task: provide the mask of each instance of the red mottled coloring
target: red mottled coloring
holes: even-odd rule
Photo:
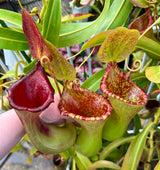
[[[106,118],[110,115],[111,109],[111,107],[108,101],[101,95],[91,91],[90,90],[81,88],[72,82],[73,81],[65,81],[64,84],[64,89],[61,100],[59,106],[61,113],[63,116],[67,116],[84,120],[102,120]]]
[[[101,90],[108,96],[119,99],[120,100],[133,105],[142,105],[146,103],[147,102],[147,98],[146,93],[141,90],[135,83],[130,80],[127,73],[124,73],[120,71],[116,63],[117,62],[110,62],[109,64],[108,62],[107,68],[105,74],[102,79],[101,84]]]
[[[106,37],[101,46],[98,53],[98,59],[102,62],[108,63],[109,62],[120,62],[127,58],[132,52],[134,49],[138,41],[138,39],[140,35],[138,31],[139,30],[133,29],[132,30],[124,27],[117,27],[117,28],[109,32],[109,33]]]
[[[112,113],[109,118],[106,122],[103,129],[103,138],[107,140],[112,141],[119,138],[120,137],[122,137],[127,129],[128,125],[131,120],[145,105],[147,101],[147,97],[146,93],[141,90],[135,83],[130,80],[129,75],[128,73],[124,73],[120,71],[118,67],[116,62],[111,62],[107,64],[107,68],[105,73],[102,79],[101,84],[100,86],[102,91],[108,98],[110,102],[113,109]]]
[[[34,58],[39,59],[40,61],[41,57],[46,56],[48,57],[50,61],[52,61],[52,57],[48,48],[46,44],[45,43],[44,39],[41,34],[36,24],[33,19],[30,15],[26,10],[27,9],[23,9],[22,13],[22,17],[23,29],[25,35],[28,41],[29,45],[29,47]]]
[[[60,102],[59,107],[61,114],[61,115],[73,118],[73,119],[81,125],[81,130],[77,138],[75,145],[76,150],[81,153],[85,155],[90,157],[91,156],[97,154],[102,147],[102,131],[104,124],[110,115],[112,109],[107,99],[106,99],[101,95],[87,89],[84,89],[75,84],[71,81],[65,81],[64,84],[64,88],[61,101]]]

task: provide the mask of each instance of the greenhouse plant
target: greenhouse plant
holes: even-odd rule
[[[159,125],[160,113],[160,61],[159,23],[160,25],[159,10],[159,1],[145,0],[104,0],[96,1],[90,0],[72,1],[73,8],[78,3],[83,7],[90,5],[92,10],[98,12],[96,19],[85,21],[82,19],[94,16],[90,14],[69,15],[62,18],[61,11],[61,0],[43,0],[43,4],[41,12],[36,6],[32,11],[27,11],[19,0],[19,4],[22,9],[22,13],[13,12],[8,10],[0,9],[0,18],[1,22],[0,31],[0,48],[15,51],[19,57],[19,61],[16,66],[15,70],[9,71],[2,75],[0,87],[7,91],[2,104],[4,109],[14,108],[21,121],[29,138],[29,142],[33,145],[34,153],[38,152],[43,156],[48,154],[59,155],[63,160],[62,164],[70,165],[70,169],[75,170],[110,169],[135,170],[143,168],[144,170],[160,169]],[[40,115],[55,102],[55,96],[59,96],[60,99],[58,105],[60,115],[54,115],[54,108],[52,113],[55,117],[55,121],[52,123],[42,121]],[[96,61],[101,64],[101,69],[91,75],[85,73],[85,79],[81,80],[78,76],[81,67],[86,73],[87,68],[86,64],[94,56]],[[74,55],[67,58],[62,55],[61,49],[77,45],[81,44],[79,51]],[[77,69],[76,62],[68,62],[85,53],[89,48],[90,50],[86,57],[81,57],[82,61]],[[20,64],[24,64],[23,73],[18,73],[18,68]],[[103,9],[99,11],[97,3],[102,5]],[[12,27],[7,26],[6,22],[12,24]],[[13,78],[9,81],[3,81],[10,77]],[[32,16],[38,16],[37,20]],[[147,56],[145,62],[143,56]],[[74,22],[80,20],[83,22]],[[120,66],[124,63],[124,67]]]

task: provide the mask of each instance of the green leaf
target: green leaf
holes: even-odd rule
[[[112,61],[120,62],[122,61],[130,55],[134,49],[136,44],[137,44],[138,40],[138,39],[140,35],[138,31],[133,29],[131,30],[128,29],[124,27],[119,27],[111,31],[102,44],[99,50],[98,55],[98,59],[101,61],[106,63]]]
[[[137,45],[136,43],[136,48],[142,49],[143,50],[148,53],[149,53],[149,57],[153,58],[154,59],[159,60],[160,58],[160,44],[159,42],[149,38],[145,36],[142,36],[138,41]]]
[[[76,154],[74,158],[75,158],[75,160],[77,167],[81,170],[86,170],[91,166],[91,162],[88,157],[87,157],[83,155],[78,152],[76,152]]]
[[[128,17],[133,6],[129,1],[130,0],[114,0],[110,8],[110,0],[106,0],[104,8],[100,16],[94,21],[89,23],[72,23],[62,24],[61,27],[59,42],[58,47],[70,46],[73,45],[83,42],[89,38],[94,34],[108,29],[113,29],[119,26],[122,26],[126,21]]]
[[[0,27],[0,47],[1,49],[5,49],[14,50],[21,51],[29,49],[28,42],[24,34],[11,29],[5,28]]]
[[[135,127],[134,131],[134,135],[137,135],[138,134],[140,129],[142,128],[141,123],[141,122],[140,118],[138,114],[136,114],[134,118],[134,127]]]
[[[130,145],[128,150],[125,156],[122,166],[122,170],[136,170],[144,147],[148,133],[149,133],[149,130],[153,124],[152,122],[149,122],[145,128],[144,128],[142,132],[137,135],[135,139],[134,139]]]
[[[121,169],[121,167],[114,163],[110,161],[104,160],[100,160],[95,162],[90,166],[91,167],[86,170],[94,170],[100,168],[107,168],[119,170]]]
[[[2,20],[9,23],[19,27],[22,28],[22,15],[18,13],[8,10],[0,9],[0,20]]]
[[[66,151],[60,153],[60,156],[64,158],[66,160],[68,160],[71,156],[70,152],[68,151],[70,150],[66,150]]]
[[[33,146],[30,150],[30,156],[31,156],[35,153],[37,152],[37,148],[36,148]]]
[[[51,60],[50,64],[53,70],[53,73],[56,79],[61,80],[67,79],[70,80],[74,80],[76,77],[76,72],[73,66],[61,55],[57,49],[53,44],[46,40],[45,42],[49,50],[52,57],[52,62]]]
[[[19,28],[20,28],[19,31],[23,32],[22,27],[22,15],[19,13],[14,12],[9,10],[1,9],[0,10],[0,20],[4,20],[2,21],[7,22],[13,25],[17,26],[13,28],[12,26],[12,29],[16,29],[18,32],[18,29]],[[38,23],[36,23],[40,31],[42,30],[42,26]],[[17,27],[18,27],[17,29],[16,27]]]
[[[36,59],[33,60],[33,61],[23,68],[23,72],[26,74],[27,74],[35,68],[35,65],[38,60]]]
[[[21,140],[23,140],[23,139],[28,142],[30,143],[31,142],[27,134],[25,134]]]
[[[12,153],[18,151],[21,147],[20,141],[19,143],[17,143],[15,147],[10,151]]]
[[[150,67],[147,67],[145,71],[145,72],[147,79],[148,79],[153,82],[156,83],[160,83],[160,66],[154,66]]]
[[[32,163],[33,159],[32,161],[32,156],[30,156],[27,158],[27,162],[26,160],[27,164],[28,164]]]
[[[134,82],[136,82],[138,80],[142,80],[146,79],[145,73],[142,73],[136,72],[130,75],[130,79]]]
[[[44,39],[41,34],[41,33],[32,17],[31,16],[27,11],[28,10],[24,9],[22,11],[22,16],[23,30],[26,37],[28,41],[29,46],[32,56],[37,59],[41,60],[42,57],[45,56],[51,61],[52,59],[52,57],[47,46],[46,45]]]
[[[70,169],[74,170],[77,170],[76,165],[75,159],[73,157],[72,164],[72,168]]]
[[[145,8],[149,7],[149,2],[148,4],[146,0],[130,0],[130,2],[131,2],[136,6],[143,8]]]
[[[58,90],[54,80],[52,77],[48,76],[48,78],[51,84],[55,91],[55,94],[59,93],[58,92]],[[62,93],[63,87],[59,82],[58,85]]]
[[[92,91],[97,91],[100,87],[101,80],[105,72],[106,68],[104,69],[103,69],[94,74],[84,82],[81,86],[83,88],[88,89]]]
[[[155,170],[159,170],[160,168],[160,161],[159,161],[154,169]]]
[[[109,156],[112,151],[113,151],[118,147],[126,143],[128,143],[132,141],[135,137],[136,136],[131,136],[129,137],[123,137],[119,138],[108,145],[104,148],[100,154],[100,159],[102,160]]]
[[[49,0],[48,7],[47,5],[46,13],[44,19],[42,35],[43,35],[44,39],[46,39],[56,46],[57,46],[59,40],[59,36],[61,23],[61,0]]]
[[[7,79],[8,78],[12,78],[16,77],[15,71],[10,71],[6,72],[1,78],[0,76],[0,80]],[[20,74],[19,73],[19,75],[20,75]]]
[[[78,30],[84,29],[84,28],[89,26],[92,22],[78,22],[76,23],[65,23],[61,24],[60,35],[60,36],[64,37],[63,36],[69,35],[76,31],[78,32]]]
[[[108,31],[103,31],[97,34],[88,41],[85,43],[83,45],[81,49],[81,51],[85,50],[85,49],[99,45],[101,45],[104,41],[111,31],[112,30],[106,30]]]
[[[100,30],[99,31],[99,32],[104,31],[110,29],[114,29],[120,26],[123,26],[126,22],[133,7],[132,2],[131,4],[129,0],[114,0],[112,3],[112,4],[109,10],[102,26]]]
[[[110,0],[106,0],[105,3],[104,8],[100,16],[94,21],[90,23],[87,23],[88,26],[80,27],[81,28],[76,27],[78,29],[74,29],[72,28],[73,31],[71,32],[66,29],[65,30],[66,31],[62,33],[64,34],[60,34],[58,47],[71,46],[77,44],[86,40],[91,37],[94,33],[96,33],[101,26],[104,21],[106,18],[110,4]],[[62,27],[67,25],[67,23],[61,25],[62,29],[64,30],[64,28]],[[76,26],[77,23],[74,23],[74,26]],[[69,23],[69,26],[73,25]],[[78,25],[80,25],[79,23]]]
[[[70,14],[63,17],[62,18],[61,22],[64,23],[62,22],[67,22],[81,20],[88,18],[92,16],[93,16],[93,14],[87,13],[84,14],[84,13],[80,14]]]

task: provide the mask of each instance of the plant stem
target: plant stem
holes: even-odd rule
[[[79,51],[79,52],[75,54],[75,55],[68,58],[66,59],[68,60],[73,58],[79,55],[79,53],[80,55],[82,51]]]
[[[132,141],[135,137],[136,136],[131,136],[129,137],[122,137],[114,141],[105,147],[101,153],[100,154],[100,160],[102,160],[106,158],[110,153],[118,147],[126,143],[128,143],[132,142]]]
[[[53,73],[53,71],[49,63],[49,69],[51,72],[52,78],[53,78],[57,88],[60,98],[62,97],[61,91],[56,79]]]
[[[155,148],[154,145],[154,138],[153,140],[154,136],[155,131],[156,133],[155,127],[156,129],[160,116],[160,107],[157,111],[157,113],[155,115],[154,124],[154,128],[153,126],[150,133],[149,142],[149,148],[150,146],[148,154],[147,161],[144,166],[144,170],[150,170],[151,168],[151,164],[153,152]]]
[[[41,23],[43,23],[43,17],[45,13],[48,3],[48,0],[47,1],[43,0],[42,0],[43,4],[42,9],[39,15],[41,19]]]
[[[21,61],[24,61],[22,57],[18,51],[15,51]]]
[[[25,52],[26,51],[20,51],[24,58],[25,58],[28,64],[29,62],[30,64],[31,60]]]
[[[138,17],[142,9],[141,7],[136,14],[134,18],[134,20]]]
[[[76,170],[76,163],[74,158],[73,157],[72,164],[72,170]]]
[[[157,61],[152,59],[150,59],[145,65],[141,71],[141,73],[143,73],[147,67],[156,65],[157,63]]]
[[[160,89],[160,84],[156,83],[158,84],[156,84],[159,89]]]
[[[3,97],[3,86],[0,87],[1,95],[1,107],[3,110],[3,100],[4,102]]]
[[[94,47],[89,55],[80,65],[77,69],[76,72],[78,72],[81,67],[88,59],[92,54],[95,48],[96,47]]]
[[[18,0],[18,2],[20,6],[21,9],[23,9],[23,7],[20,1],[21,0]]]
[[[91,8],[96,11],[100,16],[101,12],[95,5],[91,5]]]
[[[0,87],[3,87],[8,88],[8,86],[12,86],[10,85],[18,80],[13,80],[2,84],[0,84]]]
[[[21,62],[25,67],[26,65],[26,63],[25,62],[21,60],[22,61],[18,61],[16,64],[15,69],[15,75],[17,80],[18,74],[18,67]]]
[[[154,141],[153,139],[155,131],[153,128],[150,133],[149,142],[150,147],[148,155],[147,161],[144,166],[144,169],[146,170],[150,170],[151,168],[151,162],[154,149],[154,143],[153,145]]]
[[[61,91],[57,81],[54,75],[53,69],[52,69],[49,58],[45,56],[44,55],[41,59],[41,65],[43,66],[47,65],[45,66],[48,66],[52,79],[53,78],[57,88],[60,98],[62,97]],[[47,61],[44,61],[45,60]]]

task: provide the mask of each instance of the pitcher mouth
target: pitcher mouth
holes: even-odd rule
[[[136,105],[142,105],[146,103],[147,101],[147,97],[146,93],[137,86],[134,82],[130,80],[127,73],[125,73],[121,72],[118,67],[116,62],[112,62],[108,63],[106,71],[102,79],[100,87],[103,93],[110,97],[112,97],[122,101],[129,104]]]
[[[141,33],[139,34],[143,34],[144,31],[145,33],[145,30],[151,26],[154,22],[154,19],[152,17],[152,13],[150,9],[148,9],[145,13],[136,19],[132,22],[131,23],[128,27],[130,29],[136,29]]]
[[[106,99],[101,95],[89,90],[81,88],[72,82],[67,80],[64,84],[64,90],[62,94],[62,98],[59,104],[59,108],[61,113],[61,115],[81,120],[88,121],[103,120],[107,118],[110,114],[112,109],[110,104],[107,99]]]
[[[15,109],[20,110],[26,111],[35,112],[41,111],[48,107],[50,103],[54,102],[54,90],[51,85],[43,68],[40,64],[40,62],[39,61],[36,65],[36,68],[33,70],[27,75],[18,81],[13,84],[8,90],[8,97],[10,105]]]

